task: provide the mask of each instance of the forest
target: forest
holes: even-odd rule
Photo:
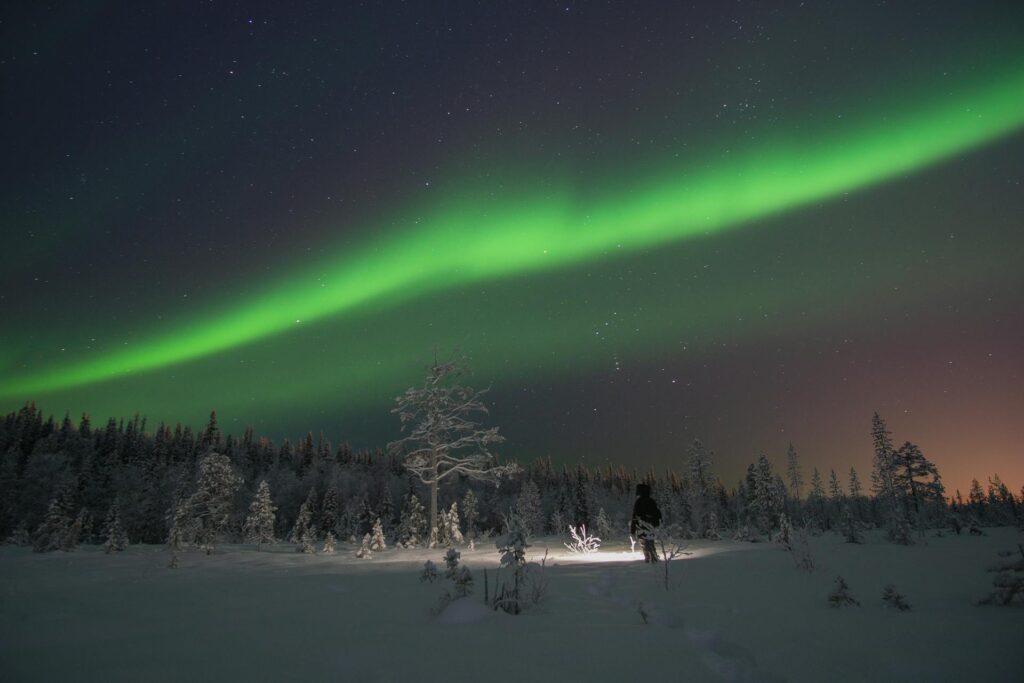
[[[400,455],[385,449],[356,452],[346,444],[333,445],[322,433],[276,443],[247,429],[239,436],[221,433],[215,411],[202,431],[160,423],[149,432],[146,418],[110,419],[97,428],[85,414],[76,423],[68,414],[58,421],[30,403],[0,420],[0,539],[40,551],[73,549],[78,543],[101,543],[114,551],[130,543],[212,548],[216,542],[290,542],[310,553],[328,539],[355,542],[374,533],[390,546],[413,547],[429,542],[423,503],[427,490]],[[1022,525],[1024,487],[1018,497],[994,474],[984,487],[975,478],[967,495],[947,494],[936,466],[910,441],[896,448],[883,418],[876,414],[865,432],[865,449],[871,436],[875,455],[866,485],[856,470],[805,473],[792,444],[779,467],[761,453],[738,481],[726,483],[715,475],[715,453],[696,439],[680,457],[678,469],[642,472],[624,467],[555,466],[549,458],[511,465],[516,474],[489,483],[458,475],[441,485],[437,542],[448,544],[499,534],[512,514],[529,534],[568,534],[569,528],[585,527],[603,538],[625,538],[636,484],[650,484],[664,516],[663,526],[678,538],[761,540],[798,529],[814,534],[831,529],[856,544],[865,530],[883,527],[892,542],[910,544],[927,531],[980,534],[985,526]]]

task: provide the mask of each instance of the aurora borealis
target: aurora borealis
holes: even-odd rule
[[[1024,15],[1012,2],[872,9],[778,3],[771,8],[589,7],[584,4],[427,9],[192,5],[159,10],[108,4],[72,12],[38,9],[5,18],[5,79],[18,104],[3,135],[19,170],[7,169],[2,215],[11,241],[2,281],[6,323],[0,350],[0,399],[6,411],[34,399],[47,410],[199,422],[214,407],[230,429],[246,424],[277,437],[320,430],[361,447],[379,445],[395,435],[389,399],[418,376],[436,347],[469,354],[479,383],[491,385],[494,415],[513,455],[667,467],[694,436],[714,447],[729,475],[763,449],[778,458],[790,440],[813,463],[843,471],[868,461],[867,424],[873,409],[887,415],[897,439],[919,442],[956,487],[997,470],[1011,484],[1024,478],[1021,462],[1021,237],[1024,106]],[[102,47],[85,27],[102,25]]]

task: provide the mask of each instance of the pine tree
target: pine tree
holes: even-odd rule
[[[311,488],[304,503],[301,505],[294,525],[288,539],[290,543],[298,544],[301,549],[304,545],[303,538],[308,536],[312,539],[316,535],[313,523],[313,510],[315,509],[317,500],[315,488]]]
[[[231,523],[234,496],[242,481],[234,472],[229,457],[216,453],[210,453],[202,458],[199,464],[199,477],[195,494],[191,498],[192,515],[197,543],[209,554],[213,552],[214,547]]]
[[[465,521],[466,531],[466,535],[471,539],[475,539],[478,535],[479,531],[477,527],[479,516],[478,500],[472,489],[467,489],[466,493],[463,498],[463,517]]]
[[[438,489],[441,482],[449,477],[458,475],[477,480],[492,481],[519,470],[515,464],[499,465],[489,447],[504,440],[496,427],[483,429],[471,418],[475,414],[488,414],[488,409],[481,398],[487,391],[477,391],[454,382],[466,368],[464,361],[433,364],[421,388],[412,387],[396,399],[396,406],[392,412],[398,414],[404,430],[410,428],[409,435],[388,445],[391,454],[404,454],[404,466],[430,488],[430,510],[428,520],[431,547],[436,546],[438,533]]]
[[[836,585],[833,591],[828,597],[830,605],[835,608],[850,606],[860,606],[860,602],[853,598],[849,591],[849,587],[841,575],[836,577]]]
[[[372,534],[369,543],[369,549],[372,551],[381,551],[386,549],[386,546],[383,529],[380,519],[378,518],[373,525]]]
[[[833,502],[838,502],[842,500],[844,496],[838,477],[834,469],[830,469],[830,474],[829,489],[830,497]]]
[[[247,541],[256,543],[258,552],[263,543],[272,543],[277,542],[274,533],[276,522],[276,514],[277,507],[272,503],[269,485],[266,480],[262,480],[249,508],[249,513],[244,524],[244,533]]]
[[[525,532],[528,536],[540,533],[543,529],[543,513],[539,489],[533,479],[527,478],[523,484],[515,505],[515,512],[518,517]]]
[[[755,470],[753,503],[757,527],[763,533],[767,533],[771,541],[773,521],[777,516],[781,506],[772,465],[765,454],[760,454]]]
[[[325,539],[320,553],[327,554],[334,554],[335,550],[336,540],[333,532],[328,531],[325,535]]]
[[[920,529],[923,525],[923,510],[928,487],[928,483],[917,480],[923,477],[932,477],[933,482],[939,475],[936,466],[925,458],[919,447],[908,441],[903,444],[893,455],[893,464],[894,468],[893,479],[894,485],[903,502],[904,509],[909,511],[915,523]]]
[[[787,452],[787,473],[790,489],[799,505],[801,501],[801,489],[804,483],[800,467],[797,453],[792,443],[790,443]]]
[[[66,551],[73,551],[79,546],[82,537],[89,523],[90,515],[89,511],[83,507],[79,511],[75,519],[68,528],[68,532],[61,544],[61,550]]]
[[[330,486],[325,493],[321,506],[320,517],[320,531],[325,534],[332,534],[336,537],[338,532],[339,502],[339,495],[336,486]]]
[[[108,512],[104,527],[104,541],[103,545],[104,551],[108,554],[115,551],[124,551],[127,547],[129,542],[126,534],[123,529],[120,513],[120,506],[116,500]]]
[[[171,513],[171,522],[168,535],[167,546],[174,556],[179,552],[192,543],[195,537],[194,522],[191,512],[191,501],[186,498],[179,496]]]
[[[399,528],[399,540],[401,545],[408,548],[417,547],[425,541],[427,523],[423,507],[415,493],[410,493],[406,501],[401,517]]]
[[[441,534],[442,542],[449,546],[464,543],[464,537],[461,531],[457,503],[453,502],[450,508],[446,513],[442,513],[442,525]]]
[[[44,520],[35,533],[33,539],[33,549],[37,552],[48,552],[59,550],[68,534],[71,522],[69,518],[64,504],[59,496],[51,500]]]
[[[876,411],[872,420],[872,436],[874,447],[874,456],[872,477],[874,489],[883,507],[890,540],[903,544],[911,544],[912,540],[902,501],[897,487],[895,453],[886,423]]]
[[[689,476],[684,489],[684,493],[689,510],[691,520],[699,537],[708,537],[710,515],[718,512],[718,506],[714,495],[715,479],[713,472],[714,453],[706,448],[699,439],[694,439],[688,450],[688,464]]]
[[[612,525],[603,507],[600,507],[595,520],[595,531],[598,536],[603,539],[610,539],[613,533]]]

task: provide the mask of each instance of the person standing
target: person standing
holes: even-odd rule
[[[661,513],[655,501],[651,496],[651,490],[648,484],[641,483],[636,486],[637,499],[634,505],[630,526],[630,533],[636,536],[641,542],[646,564],[659,561],[652,530],[660,525]]]

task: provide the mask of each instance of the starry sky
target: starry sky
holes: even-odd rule
[[[1024,481],[1024,268],[1024,6],[1017,2],[382,2],[181,2],[6,3],[0,14],[2,112],[0,408],[8,412],[33,399],[48,413],[128,416],[201,425],[215,408],[225,429],[239,434],[246,424],[275,439],[319,432],[357,447],[378,447],[399,436],[392,398],[419,380],[436,352],[470,357],[473,385],[490,388],[491,420],[505,435],[504,456],[682,470],[686,445],[698,437],[717,452],[719,474],[729,483],[763,450],[780,466],[791,441],[809,468],[869,471],[871,412],[885,416],[898,444],[911,439],[938,465],[952,489],[996,472],[1016,490]]]

